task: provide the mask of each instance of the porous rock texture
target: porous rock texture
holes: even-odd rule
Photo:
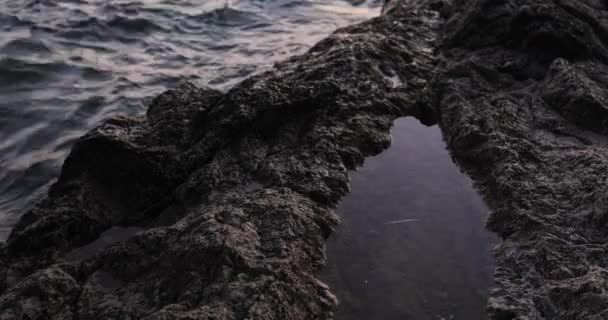
[[[333,208],[348,191],[348,171],[363,163],[364,157],[381,151],[390,145],[390,128],[395,118],[408,115],[422,116],[417,97],[421,96],[433,69],[432,47],[438,25],[438,14],[421,4],[403,2],[381,17],[339,30],[313,47],[309,52],[280,63],[271,71],[246,80],[225,94],[188,84],[164,93],[152,102],[145,116],[133,118],[117,117],[106,121],[77,141],[48,197],[19,221],[0,253],[0,319],[329,319],[338,301],[316,275],[324,263],[324,241],[338,221]],[[137,226],[146,229],[127,240],[86,255],[73,254],[113,226]]]
[[[488,312],[491,320],[608,319],[608,65],[608,4],[599,0],[392,0],[385,4],[382,17],[336,31],[305,54],[276,65],[272,71],[250,78],[226,93],[187,84],[156,97],[143,117],[110,119],[77,141],[48,197],[22,218],[0,250],[0,319],[331,319],[337,302],[327,287],[315,277],[324,263],[324,241],[339,221],[333,208],[348,191],[348,171],[362,164],[365,157],[380,152],[390,144],[390,127],[395,117],[414,116],[428,124],[438,123],[454,159],[474,180],[492,210],[487,225],[503,239],[496,249],[496,284],[489,297]],[[145,229],[129,239],[84,255],[76,254],[110,228],[137,226]]]
[[[473,177],[492,210],[487,226],[503,239],[496,251],[496,288],[492,291],[488,308],[491,319],[608,319],[608,130],[608,2],[596,0],[456,0],[451,5],[448,19],[442,28],[440,51],[441,59],[432,85],[433,107],[448,146],[462,168]]]

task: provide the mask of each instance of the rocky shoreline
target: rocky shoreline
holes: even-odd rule
[[[48,197],[24,215],[0,250],[0,319],[332,319],[337,302],[327,287],[315,277],[324,264],[324,241],[339,221],[334,207],[348,191],[348,172],[390,145],[390,128],[395,118],[413,116],[428,124],[438,123],[454,159],[474,179],[492,210],[487,226],[503,238],[496,251],[496,286],[488,300],[490,319],[608,319],[607,233],[608,195],[604,192],[608,182],[608,94],[607,81],[608,5],[601,1],[545,0],[453,0],[393,0],[387,3],[381,17],[336,31],[305,54],[277,64],[273,70],[246,80],[226,93],[187,84],[156,97],[144,117],[117,117],[106,121],[77,141]],[[116,227],[143,228],[128,239],[75,259],[73,253],[93,242],[105,231]]]
[[[608,319],[608,228],[608,136],[608,70],[607,65],[608,5],[605,1],[535,0],[531,1],[456,1],[446,25],[441,49],[442,63],[433,85],[434,107],[446,141],[458,162],[475,180],[493,211],[486,225],[503,239],[497,250],[496,287],[490,296],[489,311],[492,319]]]

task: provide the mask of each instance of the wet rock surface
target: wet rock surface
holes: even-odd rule
[[[496,286],[489,298],[490,319],[606,319],[608,307],[607,237],[608,193],[607,86],[608,7],[603,0],[456,0],[452,1],[394,0],[388,2],[381,17],[337,31],[305,54],[277,64],[273,70],[246,80],[226,93],[186,84],[153,100],[145,117],[118,117],[107,120],[78,141],[47,198],[23,216],[0,251],[0,319],[327,319],[333,316],[337,300],[316,276],[324,263],[324,241],[338,221],[333,208],[348,191],[348,170],[357,168],[366,156],[377,154],[390,145],[390,128],[395,118],[410,115],[429,123],[438,123],[455,160],[475,180],[492,211],[487,226],[503,239],[497,250]],[[70,252],[94,242],[110,228],[143,228],[139,233],[75,260]]]

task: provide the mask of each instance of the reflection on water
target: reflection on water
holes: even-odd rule
[[[487,210],[468,178],[454,165],[441,137],[440,128],[423,126],[411,117],[397,121],[393,130],[393,144],[389,150],[367,161],[361,170],[352,174],[351,191],[338,208],[342,223],[328,241],[327,247],[328,265],[321,275],[341,302],[336,319],[431,320],[476,320],[485,319],[485,305],[489,288],[492,282],[493,262],[491,251],[493,236],[483,228]]]
[[[272,64],[289,56],[301,53],[337,28],[364,20],[378,14],[380,3],[373,0],[356,5],[340,0],[231,0],[228,8],[222,0],[0,0],[0,241],[6,238],[10,229],[23,212],[43,195],[58,171],[73,142],[102,119],[118,114],[141,114],[149,100],[164,90],[186,80],[224,90],[254,73],[269,69]]]

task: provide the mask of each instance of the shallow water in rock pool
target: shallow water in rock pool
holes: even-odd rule
[[[224,90],[254,73],[268,69],[275,62],[305,51],[336,28],[362,21],[379,14],[381,4],[372,0],[355,4],[339,0],[228,0],[141,0],[2,0],[0,7],[0,240],[6,239],[10,229],[22,213],[43,195],[58,172],[73,142],[102,119],[115,114],[136,114],[144,112],[148,101],[164,90],[186,80]]]
[[[403,320],[486,320],[485,306],[493,274],[493,261],[491,249],[494,238],[483,226],[488,211],[469,179],[453,163],[437,127],[425,127],[412,117],[397,120],[392,132],[393,139],[392,146],[382,154],[367,160],[362,168],[351,175],[351,193],[345,197],[338,209],[342,222],[327,243],[328,263],[321,276],[341,301],[336,320],[364,319]]]

